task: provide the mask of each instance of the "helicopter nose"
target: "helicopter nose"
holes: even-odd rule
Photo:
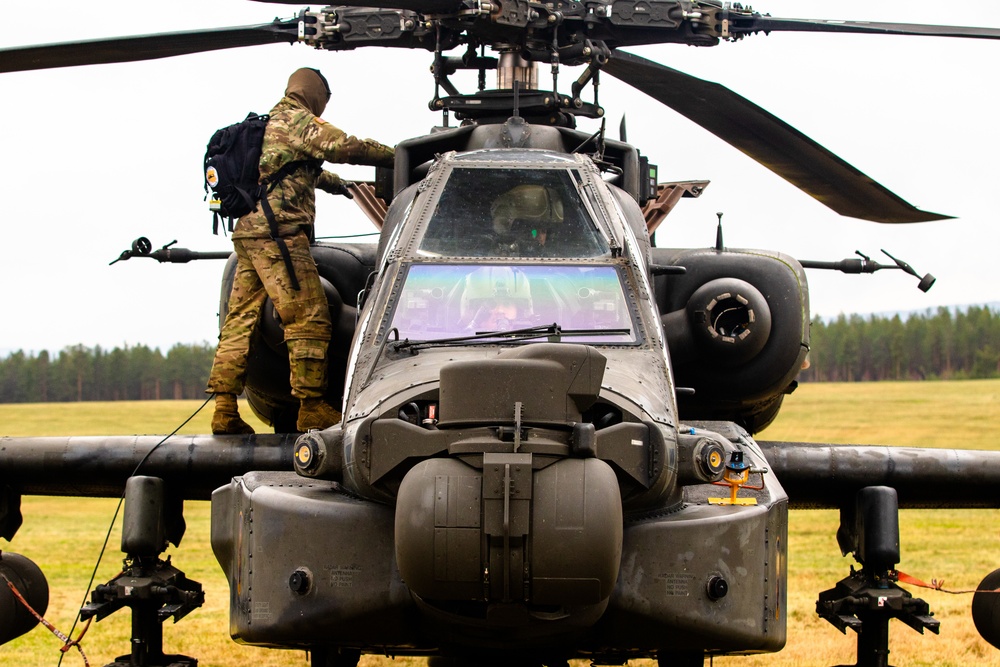
[[[413,467],[402,479],[396,500],[395,555],[401,576],[416,597],[458,622],[486,617],[488,626],[510,627],[528,619],[533,608],[575,609],[560,624],[589,626],[603,613],[615,584],[621,557],[623,529],[622,488],[611,465],[597,457],[569,457],[568,431],[597,399],[607,358],[588,346],[539,343],[503,352],[495,358],[451,362],[441,368],[439,432],[465,432],[464,438],[448,447],[454,457],[426,459]],[[574,429],[582,443],[586,429]]]
[[[483,454],[481,468],[453,459],[429,459],[418,464],[404,477],[399,491],[395,521],[396,560],[403,579],[415,595],[427,602],[484,602],[487,620],[501,609],[508,613],[510,605],[561,607],[585,607],[606,604],[617,580],[622,546],[622,505],[618,481],[611,467],[599,459],[566,459],[533,471],[531,454]]]

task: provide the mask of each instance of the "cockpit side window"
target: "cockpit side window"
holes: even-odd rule
[[[450,174],[419,246],[419,254],[426,256],[476,257],[551,257],[574,258],[598,257],[610,253],[609,246],[585,207],[569,169],[495,169],[455,168]]]

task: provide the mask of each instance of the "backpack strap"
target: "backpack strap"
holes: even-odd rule
[[[218,211],[213,211],[213,234],[218,236],[220,221],[229,221],[223,227],[224,234],[227,228],[230,235],[233,231],[234,227],[234,221],[233,217],[221,216]]]
[[[268,222],[271,234],[270,238],[276,242],[288,272],[292,287],[296,291],[300,291],[300,286],[296,277],[287,245],[284,239],[278,235],[278,229],[276,220],[267,198],[266,193],[260,199],[262,209]]]
[[[293,289],[298,292],[300,288],[286,243],[283,238],[279,236],[277,224],[275,217],[267,196],[281,180],[301,168],[319,169],[322,165],[322,160],[315,159],[313,160],[301,160],[290,162],[282,166],[277,172],[262,180],[261,185],[267,187],[261,187],[259,197],[261,208],[268,222],[271,237],[276,243],[286,266]]]
[[[252,210],[256,207],[256,203],[263,193],[263,189],[259,186],[255,187],[251,192],[249,192],[235,185],[234,188],[239,195],[241,199],[245,202],[246,206]]]
[[[272,175],[261,180],[262,185],[267,186],[266,191],[261,195],[271,192],[279,182],[296,171],[301,168],[308,168],[314,170],[318,170],[322,168],[323,161],[319,159],[310,159],[308,160],[298,160],[287,163]]]

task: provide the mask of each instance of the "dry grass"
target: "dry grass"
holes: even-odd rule
[[[778,420],[758,439],[979,449],[1000,449],[1000,380],[958,382],[822,384],[803,385],[787,399]],[[852,558],[841,558],[834,536],[839,519],[836,511],[801,511],[790,513],[789,540],[789,639],[785,649],[776,655],[717,659],[714,664],[737,667],[855,664],[855,637],[853,633],[843,636],[814,613],[816,595],[847,575]],[[925,581],[944,578],[948,589],[974,589],[986,574],[999,566],[1000,540],[995,510],[905,510],[900,513],[901,559],[899,569]],[[1000,665],[1000,653],[980,638],[970,616],[971,595],[954,595],[910,587],[911,593],[926,600],[941,623],[941,635],[918,634],[898,622],[891,623],[890,658],[894,665]]]
[[[0,436],[38,436],[168,434],[193,415],[189,422],[179,430],[181,434],[209,434],[213,403],[193,400],[177,401],[145,401],[89,402],[58,404],[0,404]],[[241,416],[260,432],[268,432],[268,428],[257,419],[247,405],[241,401]]]
[[[807,384],[787,400],[779,420],[760,437],[764,439],[996,449],[1000,440],[1000,380],[945,383]],[[843,636],[814,615],[816,594],[847,575],[850,560],[839,556],[834,536],[837,524],[836,512],[812,511],[791,513],[789,560],[789,642],[784,651],[773,655],[714,659],[714,664],[733,667],[854,664],[854,635]],[[23,508],[26,521],[10,547],[38,562],[49,578],[52,596],[47,616],[59,629],[69,629],[118,501],[103,499],[25,498]],[[209,504],[195,501],[186,505],[187,532],[180,549],[171,549],[177,565],[206,588],[207,603],[176,626],[164,626],[166,650],[197,656],[202,667],[228,667],[253,663],[257,667],[307,666],[303,652],[273,651],[236,645],[228,638],[228,588],[209,546]],[[994,511],[905,511],[901,513],[902,560],[900,569],[922,579],[945,578],[947,588],[972,588],[997,564],[1000,542]],[[197,401],[152,403],[92,403],[61,405],[0,405],[0,432],[5,435],[88,435],[137,432],[168,433],[199,406]],[[928,601],[942,623],[942,636],[918,634],[894,621],[890,658],[895,665],[1000,665],[1000,653],[980,640],[967,611],[972,597],[910,589]],[[38,628],[0,649],[0,666],[56,665],[59,642],[42,628]],[[90,628],[84,644],[93,665],[103,665],[127,650],[128,613],[123,611]],[[112,578],[120,565],[119,531],[115,529],[97,579],[102,582]],[[365,657],[364,667],[404,667],[425,661]],[[183,430],[185,434],[207,432],[210,411],[204,410]],[[77,654],[65,657],[63,665],[83,665]],[[650,665],[650,661],[633,661],[631,665]]]

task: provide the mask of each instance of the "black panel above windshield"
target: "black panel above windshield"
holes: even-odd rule
[[[453,168],[446,182],[419,246],[418,253],[422,256],[473,257],[541,257],[586,258],[610,254],[609,246],[584,203],[572,171],[565,169],[500,169]]]

